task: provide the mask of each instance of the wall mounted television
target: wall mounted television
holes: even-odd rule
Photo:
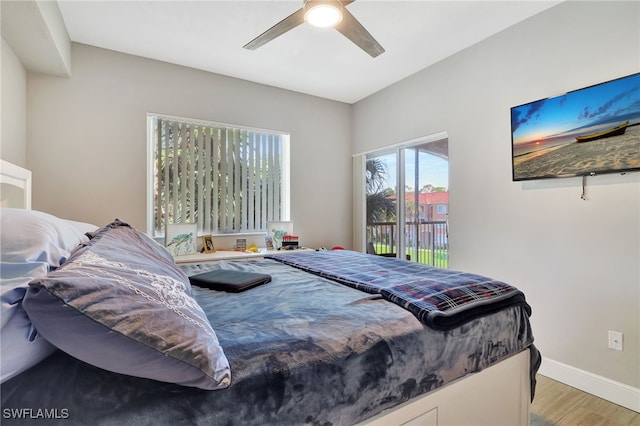
[[[631,75],[570,92],[563,95],[539,100],[511,108],[512,156],[512,175],[514,181],[640,171],[640,73]]]

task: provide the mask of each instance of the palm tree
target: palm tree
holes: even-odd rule
[[[366,200],[367,224],[395,220],[396,210],[396,200],[392,197],[395,195],[393,190],[387,186],[387,168],[385,163],[378,158],[373,158],[366,161]]]

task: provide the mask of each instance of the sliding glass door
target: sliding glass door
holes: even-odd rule
[[[448,267],[448,238],[447,221],[449,204],[448,179],[448,143],[446,139],[438,141],[424,143],[404,148],[400,151],[404,158],[404,193],[403,197],[404,217],[404,230],[405,252],[411,259],[421,263],[442,267]]]
[[[397,183],[398,170],[397,163],[397,152],[392,152],[367,156],[366,163],[366,222],[367,252],[371,254],[382,254],[387,255],[396,251],[398,246],[397,216],[398,212],[397,201],[398,188]]]
[[[416,141],[387,151],[376,152],[366,155],[365,180],[366,214],[366,240],[367,252],[380,255],[401,257],[421,263],[442,267],[448,267],[448,237],[447,220],[449,207],[448,156],[448,139]]]

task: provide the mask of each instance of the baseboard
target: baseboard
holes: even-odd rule
[[[540,374],[601,398],[629,409],[640,413],[640,389],[570,366],[544,357],[542,364],[539,370]]]

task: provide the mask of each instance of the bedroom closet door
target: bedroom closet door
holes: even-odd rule
[[[397,146],[388,150],[365,154],[365,180],[366,216],[365,235],[367,252],[374,254],[399,257],[425,264],[446,268],[448,264],[448,215],[449,211],[448,152],[448,138],[440,137],[425,138]]]

